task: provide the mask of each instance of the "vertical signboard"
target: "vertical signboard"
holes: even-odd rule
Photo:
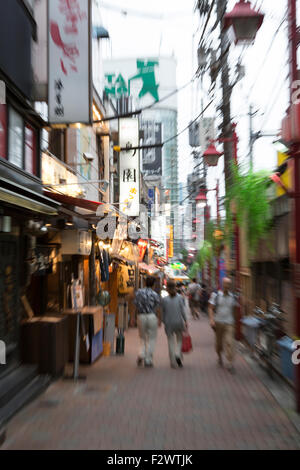
[[[215,139],[215,131],[214,118],[204,118],[200,120],[200,129],[199,127],[200,135],[200,145],[203,150],[208,149],[206,148],[210,145],[211,141]]]
[[[91,72],[90,67],[91,39],[90,28],[91,14],[90,10],[91,6],[90,0],[48,0],[48,88],[49,122],[54,124],[65,123],[90,123],[91,117]]]
[[[204,210],[206,209],[199,207],[197,204],[196,209],[196,220],[197,234],[196,232],[197,238],[197,248],[201,246],[203,246],[202,245],[204,241]]]
[[[291,189],[292,187],[292,176],[291,169],[288,167],[287,169],[281,177],[281,181],[282,181],[286,188]],[[278,151],[277,154],[277,162],[278,166],[282,165],[289,157],[289,155]],[[283,188],[277,185],[276,186],[276,192],[278,197],[282,196],[282,195],[286,194],[286,193]]]
[[[169,225],[169,235],[168,252],[168,257],[171,258],[174,256],[174,240],[173,229],[173,225]]]
[[[152,148],[144,149],[142,155],[142,163],[143,173],[145,180],[156,179],[162,175],[162,148],[158,147],[159,148]],[[141,128],[144,132],[144,145],[149,145],[160,144],[162,141],[162,125],[160,122],[150,121],[143,121]]]
[[[130,150],[126,151],[120,151],[119,164],[120,210],[128,216],[134,217],[139,216],[140,209],[139,205],[140,199],[140,175],[139,152],[138,150]],[[137,118],[125,118],[119,120],[119,145],[121,148],[130,147],[137,147],[139,144],[139,122]]]

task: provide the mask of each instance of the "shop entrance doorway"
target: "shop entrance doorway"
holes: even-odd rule
[[[19,247],[18,238],[11,235],[4,234],[0,234],[0,324],[0,337],[2,348],[5,347],[5,364],[0,364],[0,377],[19,362],[19,346],[20,320],[19,275]],[[3,350],[1,354],[3,357]]]

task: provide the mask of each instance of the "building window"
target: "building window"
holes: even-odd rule
[[[25,122],[22,116],[11,107],[9,107],[8,154],[8,160],[18,167],[33,175],[37,175],[37,130],[29,124]]]
[[[66,154],[65,150],[66,142],[66,133],[64,129],[51,129],[50,133],[49,134],[49,151],[57,158],[63,162],[66,162],[65,158]]]
[[[25,124],[25,171],[26,171],[32,174],[36,174],[36,132],[29,124]]]
[[[0,157],[6,159],[7,159],[7,109],[6,105],[1,105],[0,103]]]
[[[23,168],[23,154],[24,132],[23,118],[11,107],[9,110],[9,161],[14,164],[20,168]]]

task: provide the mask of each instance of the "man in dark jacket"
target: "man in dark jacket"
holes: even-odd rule
[[[144,363],[145,367],[153,367],[153,356],[157,333],[157,328],[161,322],[156,313],[157,308],[160,306],[161,298],[154,290],[155,279],[149,276],[146,280],[146,287],[137,291],[134,302],[137,308],[137,322],[141,343],[141,349],[137,361],[138,366],[140,366]]]

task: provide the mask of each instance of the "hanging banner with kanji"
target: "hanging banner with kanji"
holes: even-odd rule
[[[91,47],[91,38],[90,29],[91,14],[90,10],[91,6],[90,0],[50,0],[48,4],[48,90],[49,122],[55,124],[83,123],[88,124],[91,120],[91,63],[90,59]]]
[[[128,216],[138,217],[140,213],[139,201],[140,203],[140,171],[139,150],[129,150],[127,151],[121,151],[119,158],[119,173],[120,195],[120,210]],[[137,118],[124,118],[119,120],[119,144],[121,148],[137,147],[139,144],[139,122]]]

